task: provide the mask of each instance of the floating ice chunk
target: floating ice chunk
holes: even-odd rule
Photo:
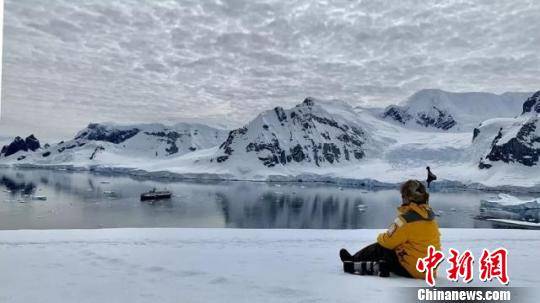
[[[540,207],[540,203],[539,199],[522,200],[518,198],[511,195],[505,194],[500,193],[497,197],[492,197],[482,200],[481,201],[481,207],[492,208],[518,209],[535,209]]]

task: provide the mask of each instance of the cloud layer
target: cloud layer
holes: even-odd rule
[[[334,98],[360,105],[383,105],[400,100],[421,88],[439,88],[458,91],[530,91],[538,89],[540,70],[540,1],[331,1],[207,1],[135,1],[5,0],[4,62],[0,133],[25,134],[31,131],[50,138],[71,134],[91,121],[145,122],[199,119],[236,124],[244,123],[259,111],[278,105],[291,106],[307,95],[330,99]]]

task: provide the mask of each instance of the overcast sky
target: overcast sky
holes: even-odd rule
[[[325,99],[342,99],[354,105],[382,106],[399,101],[421,88],[438,88],[454,91],[484,91],[500,93],[507,91],[532,91],[540,89],[540,1],[273,1],[182,1],[139,1],[5,0],[1,135],[26,135],[32,132],[45,139],[67,138],[91,121],[144,122],[159,121],[169,123],[176,121],[194,119],[238,125],[244,123],[262,110],[278,106],[292,106],[308,95]]]

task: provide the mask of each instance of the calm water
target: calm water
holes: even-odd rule
[[[356,188],[341,188],[333,185],[311,184],[276,184],[252,182],[214,182],[210,183],[142,181],[124,177],[96,175],[84,172],[75,173],[62,171],[1,169],[0,174],[0,229],[96,228],[107,227],[218,227],[241,228],[314,228],[331,229],[386,228],[395,216],[395,209],[399,203],[399,194],[397,190],[368,191]],[[474,219],[480,213],[480,199],[495,195],[491,193],[461,191],[457,192],[431,192],[431,205],[440,214],[438,220],[441,227],[468,227],[485,228],[493,227],[490,222]],[[154,188],[171,190],[174,195],[172,199],[151,203],[139,201],[140,192]],[[35,200],[34,196],[47,196],[47,201]]]

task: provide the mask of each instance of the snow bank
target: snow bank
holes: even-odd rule
[[[366,302],[374,300],[381,302],[396,301],[395,296],[404,295],[399,287],[426,286],[424,281],[394,277],[386,279],[374,277],[361,277],[342,273],[338,255],[339,247],[355,250],[373,242],[379,230],[258,230],[224,229],[102,229],[98,230],[40,230],[0,231],[0,286],[0,301],[5,302],[240,302]],[[509,251],[509,273],[512,286],[537,287],[540,282],[540,264],[535,259],[540,248],[540,235],[537,231],[517,230],[442,229],[443,249],[454,248],[461,250],[471,248],[475,256],[479,256],[482,248],[506,247]],[[437,286],[455,286],[455,283],[447,281],[442,274]],[[471,285],[486,285],[476,280]]]
[[[486,219],[488,220],[497,223],[497,225],[503,226],[507,228],[523,228],[536,229],[540,229],[540,223],[523,221],[518,220],[506,219]]]

